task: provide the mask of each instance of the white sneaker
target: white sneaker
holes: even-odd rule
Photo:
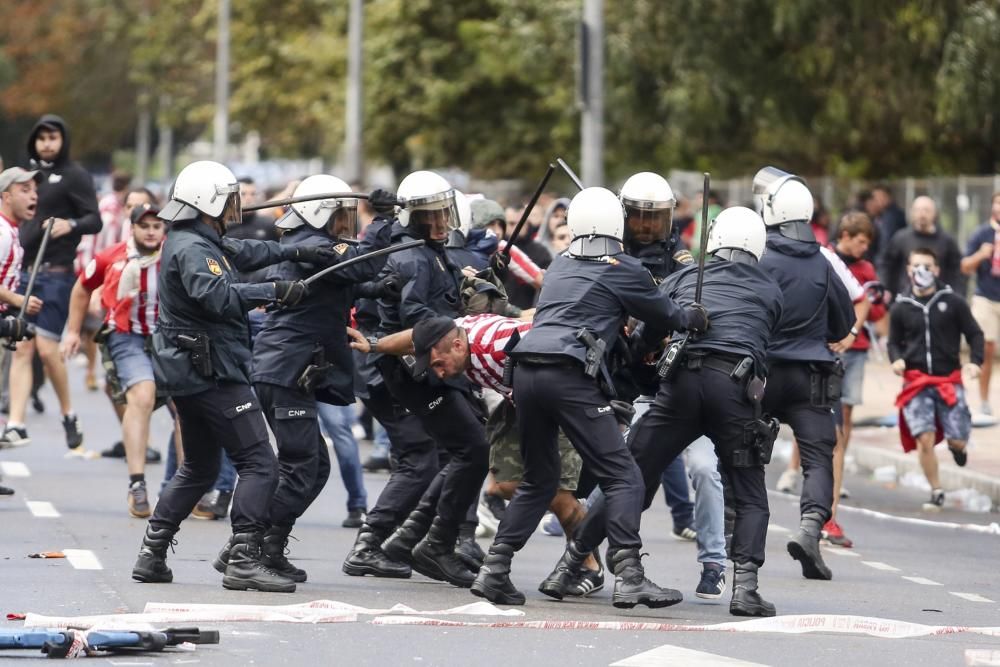
[[[777,491],[790,494],[794,494],[801,478],[801,473],[797,470],[786,469],[781,475],[775,487]]]
[[[28,445],[32,442],[24,426],[7,426],[0,437],[0,449],[19,447]]]
[[[992,414],[989,404],[983,404],[978,412],[971,414],[971,422],[973,427],[987,427],[995,425],[998,422]]]

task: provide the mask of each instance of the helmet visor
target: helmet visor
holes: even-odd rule
[[[224,227],[228,229],[236,225],[242,224],[242,208],[239,190],[237,186],[235,191],[228,194],[228,198],[220,218]]]
[[[359,232],[357,209],[356,205],[345,205],[335,207],[332,211],[328,225],[332,236],[341,239],[357,239]],[[345,200],[341,200],[339,203],[343,204]]]
[[[423,205],[416,209],[410,211],[409,225],[417,230],[420,236],[428,240],[442,243],[447,241],[450,231],[460,229],[460,220],[454,196],[438,202]]]
[[[669,239],[672,224],[673,208],[649,209],[635,207],[626,205],[625,209],[626,213],[624,240],[628,245],[645,245],[663,242]]]
[[[781,182],[791,179],[802,180],[796,176],[775,167],[768,166],[759,170],[754,177],[752,185],[752,196],[757,213],[762,213],[769,199],[779,188]]]

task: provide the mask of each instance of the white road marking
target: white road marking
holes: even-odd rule
[[[1000,667],[1000,651],[977,649],[968,649],[964,651],[965,665],[968,667]]]
[[[921,577],[917,577],[903,576],[902,578],[911,582],[922,585],[931,586],[941,586],[944,584],[925,578]]]
[[[100,570],[104,568],[94,553],[90,550],[68,549],[64,549],[63,552],[70,563],[75,569],[90,570]]]
[[[862,565],[863,564],[877,570],[897,572],[899,569],[888,564],[876,561],[862,561]]]
[[[950,592],[951,596],[952,595],[971,602],[988,603],[994,603],[991,599],[972,593]]]
[[[689,667],[768,667],[762,664],[700,651],[669,645],[664,645],[613,663],[609,667],[657,667],[674,664]]]
[[[52,503],[45,501],[25,501],[26,505],[31,513],[37,518],[57,518],[61,516]]]
[[[30,477],[31,473],[26,464],[21,462],[9,461],[0,462],[0,473],[10,477]]]
[[[771,523],[769,523],[767,527],[768,531],[772,532],[781,533],[790,533],[790,530],[779,525]]]
[[[861,554],[850,549],[827,547],[823,546],[822,549],[823,554],[828,554],[838,556],[856,558],[861,557]]]

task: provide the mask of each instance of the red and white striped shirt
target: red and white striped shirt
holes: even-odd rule
[[[21,268],[24,251],[19,242],[18,227],[17,222],[9,219],[0,212],[0,286],[13,292],[18,288]],[[6,312],[9,306],[5,303],[0,303],[0,313]]]
[[[507,356],[504,350],[515,330],[522,335],[532,328],[532,323],[498,315],[483,314],[455,319],[456,325],[466,331],[468,339],[471,364],[465,374],[473,383],[509,396],[513,389],[503,384],[504,363]]]
[[[129,262],[127,241],[114,245],[99,253],[88,264],[81,277],[82,284],[92,292],[103,285],[102,304],[107,312],[106,321],[113,322],[116,332],[152,335],[158,316],[158,304],[157,285],[159,261],[139,269],[138,288],[133,295],[118,299],[118,292],[122,274]]]
[[[509,269],[518,280],[523,283],[528,285],[537,286],[539,281],[544,272],[530,257],[516,246],[511,246]],[[508,245],[505,240],[501,240],[498,245],[498,251],[503,251]]]

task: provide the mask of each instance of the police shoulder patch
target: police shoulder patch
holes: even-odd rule
[[[206,258],[206,261],[209,271],[213,274],[217,276],[222,276],[222,269],[218,261],[213,258]]]
[[[346,252],[349,247],[348,243],[341,243],[334,246],[333,249],[337,254],[342,255]]]

